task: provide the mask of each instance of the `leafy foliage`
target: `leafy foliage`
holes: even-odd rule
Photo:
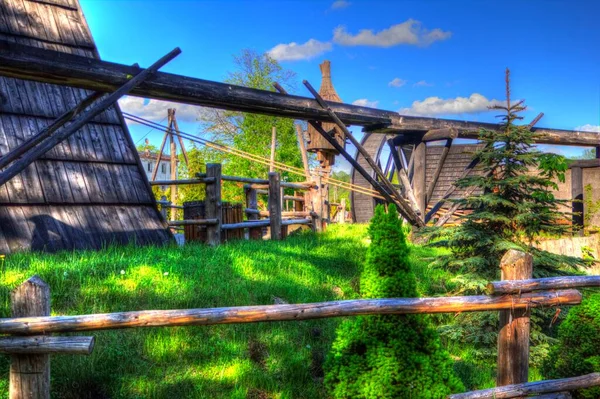
[[[546,378],[563,378],[583,375],[594,372],[600,372],[600,294],[592,294],[578,306],[571,309],[566,319],[559,327],[558,344],[552,347],[550,354],[542,369]],[[594,399],[600,397],[600,386],[573,393],[575,398]]]
[[[210,110],[202,115],[205,131],[211,135],[211,140],[230,146],[243,151],[269,158],[271,149],[271,135],[272,127],[276,127],[276,153],[275,160],[295,167],[302,168],[302,162],[293,120],[263,115],[217,110]],[[294,87],[294,73],[281,67],[277,61],[265,54],[259,54],[246,49],[238,56],[233,57],[237,70],[229,74],[226,82],[237,85],[270,91],[274,91],[273,83],[277,82],[289,89]],[[208,148],[203,151],[204,158],[213,162],[219,162],[223,164],[223,174],[249,177],[266,178],[268,171],[268,166],[234,155],[223,153]],[[238,184],[223,184],[223,198],[233,201],[241,201],[243,197],[243,186]],[[282,172],[282,181],[296,181],[303,180],[304,176]]]
[[[452,362],[447,353],[441,346],[439,338],[427,319],[421,315],[384,315],[380,316],[362,316],[342,322],[337,331],[337,337],[327,362],[325,382],[335,398],[441,398],[452,392],[463,390],[462,384],[454,374]],[[361,277],[361,297],[366,298],[417,297],[417,283],[409,261],[409,251],[403,229],[396,208],[392,205],[386,214],[382,206],[378,206],[369,228],[371,243],[368,249],[365,267]]]

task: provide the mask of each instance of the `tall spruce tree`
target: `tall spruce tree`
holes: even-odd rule
[[[523,119],[519,114],[526,109],[523,100],[512,103],[510,88],[510,71],[506,69],[506,104],[490,107],[503,112],[501,128],[497,131],[482,129],[478,137],[484,146],[473,155],[478,161],[479,173],[460,179],[455,183],[458,188],[477,188],[482,193],[457,200],[463,207],[472,211],[461,217],[460,223],[453,227],[425,229],[425,233],[437,238],[433,245],[449,247],[453,254],[443,259],[444,266],[451,267],[464,274],[472,290],[485,286],[485,281],[499,277],[499,262],[505,252],[510,249],[523,250],[534,254],[534,274],[538,277],[563,273],[570,267],[580,265],[581,261],[575,258],[554,255],[534,248],[535,242],[542,236],[556,236],[566,233],[569,229],[565,216],[558,208],[563,201],[556,198],[553,192],[558,189],[557,181],[564,182],[568,163],[561,155],[542,153],[534,147],[535,134],[528,125],[515,125],[516,121]]]
[[[343,321],[338,329],[336,339],[325,366],[326,370],[325,383],[335,398],[389,398],[436,399],[445,397],[449,393],[463,391],[463,386],[453,372],[453,363],[446,351],[442,348],[436,332],[431,326],[427,317],[422,315],[382,315],[378,316],[361,316]],[[396,207],[390,205],[388,214],[379,204],[369,227],[370,244],[364,270],[361,276],[361,297],[367,298],[418,297],[415,277],[408,258],[409,250]]]

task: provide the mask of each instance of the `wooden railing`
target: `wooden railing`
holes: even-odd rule
[[[151,185],[158,186],[201,184],[206,184],[205,213],[205,218],[193,220],[179,220],[167,222],[173,227],[194,225],[207,227],[207,242],[211,245],[217,245],[221,243],[221,231],[227,230],[248,229],[248,235],[250,239],[262,239],[262,227],[269,227],[271,239],[279,240],[287,236],[287,225],[310,225],[314,230],[318,230],[317,226],[321,224],[322,215],[312,210],[309,195],[299,196],[300,193],[317,189],[317,183],[311,182],[282,182],[279,173],[269,173],[269,179],[262,179],[222,175],[220,164],[207,164],[207,173],[199,174],[195,179],[179,180],[151,181]],[[222,211],[221,184],[224,181],[243,183],[246,196],[246,207],[244,212],[248,221],[224,224],[221,219]],[[258,209],[258,194],[268,194],[268,211],[262,211]],[[183,209],[183,206],[176,206],[164,201],[158,201],[165,213],[167,208]],[[295,211],[283,211],[283,201],[293,201]],[[284,188],[294,189],[294,196],[288,196],[283,193]]]
[[[0,353],[11,354],[10,383],[10,398],[48,399],[50,390],[50,354],[90,354],[94,347],[94,337],[61,337],[48,334],[131,328],[187,326],[306,320],[347,316],[370,315],[451,313],[487,311],[500,311],[501,319],[498,347],[502,355],[498,360],[498,383],[504,386],[486,390],[450,395],[449,399],[500,398],[514,398],[534,394],[545,394],[541,398],[570,398],[570,390],[600,385],[600,373],[566,379],[528,383],[529,312],[531,308],[580,304],[583,295],[572,287],[600,287],[600,276],[586,276],[503,281],[489,283],[490,295],[451,297],[368,299],[313,303],[174,310],[146,310],[114,313],[64,316],[50,316],[50,287],[38,277],[34,276],[15,289],[11,294],[12,318],[0,319],[0,334],[7,335],[0,339]],[[531,255],[511,250],[501,259],[503,277],[518,277],[530,273],[532,260]],[[519,334],[511,333],[519,328]]]

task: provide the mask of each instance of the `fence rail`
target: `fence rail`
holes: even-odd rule
[[[0,319],[0,334],[8,334],[0,339],[0,353],[11,354],[10,383],[10,398],[46,399],[50,397],[50,354],[90,354],[94,347],[94,337],[70,337],[50,336],[46,334],[131,328],[187,326],[305,320],[349,316],[370,315],[451,313],[486,311],[510,312],[511,317],[501,325],[498,349],[505,352],[504,360],[498,360],[498,376],[506,375],[508,380],[503,386],[486,390],[450,395],[449,399],[511,398],[534,394],[552,394],[544,398],[568,398],[570,390],[600,385],[600,373],[565,379],[527,383],[528,349],[523,364],[522,345],[509,345],[515,337],[502,333],[520,325],[523,317],[528,322],[530,308],[580,304],[582,296],[576,289],[557,290],[537,289],[550,286],[547,279],[523,280],[530,291],[507,294],[453,297],[362,299],[313,303],[171,310],[152,310],[67,316],[50,316],[50,287],[38,277],[34,276],[15,289],[11,295],[12,318]],[[532,258],[526,254],[510,250],[501,261],[503,277],[525,275],[531,266]],[[584,278],[578,277],[561,277],[561,286],[578,287],[599,287],[599,277]],[[519,373],[509,373],[517,366],[522,368]],[[529,340],[528,329],[527,334],[518,338]],[[271,221],[253,221],[262,224]],[[497,282],[492,282],[490,286],[498,286]]]

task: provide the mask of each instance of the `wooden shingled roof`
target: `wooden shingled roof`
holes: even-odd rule
[[[0,188],[0,254],[30,249],[53,251],[62,249],[99,248],[108,243],[162,244],[172,239],[157,208],[148,182],[133,142],[118,108],[111,107]],[[0,39],[36,47],[96,58],[98,54],[92,37],[77,0],[0,0]],[[73,107],[90,93],[84,90],[0,77],[0,154],[4,154],[51,123],[59,115]]]

